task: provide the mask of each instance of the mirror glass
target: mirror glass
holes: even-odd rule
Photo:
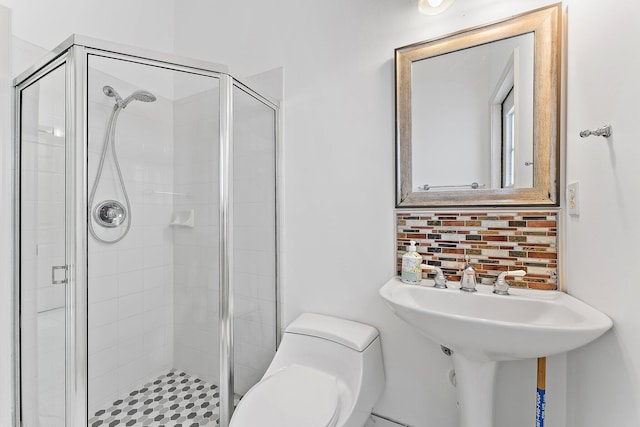
[[[558,161],[559,33],[559,4],[493,24],[396,49],[396,106],[398,129],[398,207],[424,206],[557,205]]]
[[[412,180],[416,191],[453,191],[477,185],[481,188],[533,187],[533,67],[534,53],[533,32],[515,37],[414,62],[412,66],[412,156]],[[429,161],[429,159],[455,159],[455,163],[444,161]],[[450,174],[453,165],[456,174]]]

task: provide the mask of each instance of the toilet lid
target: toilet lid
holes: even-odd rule
[[[335,426],[339,415],[340,405],[338,384],[336,378],[320,371],[307,367],[292,365],[264,379],[254,386],[241,400],[231,420],[231,427],[331,427]]]

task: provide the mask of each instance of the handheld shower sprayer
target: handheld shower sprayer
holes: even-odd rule
[[[114,97],[118,106],[122,106],[123,102],[123,100],[119,94],[112,87],[107,85],[103,87],[103,90],[104,94],[110,97]]]
[[[154,102],[157,98],[151,93],[147,91],[141,90],[134,92],[124,100],[112,87],[107,85],[103,87],[104,94],[110,97],[114,97],[119,108],[125,108],[130,103],[135,100],[143,102]]]
[[[141,90],[142,91],[137,91],[133,93],[123,101],[122,108],[125,108],[128,104],[134,100],[144,102],[152,102],[156,101],[156,97],[149,92]]]
[[[156,101],[156,97],[149,92],[141,90],[133,92],[125,100],[109,85],[103,87],[103,91],[106,96],[115,98],[116,102],[109,117],[101,155],[95,180],[90,193],[89,202],[96,223],[103,227],[112,228],[122,225],[126,221],[126,227],[120,236],[112,240],[108,240],[98,235],[93,226],[93,221],[89,220],[89,232],[99,241],[105,243],[115,243],[123,239],[131,228],[131,206],[116,151],[115,135],[117,120],[120,113],[131,101],[152,102]],[[100,182],[109,145],[111,148],[113,163],[115,167],[121,190],[125,200],[125,205],[115,200],[106,200],[94,207],[93,203],[97,188]]]

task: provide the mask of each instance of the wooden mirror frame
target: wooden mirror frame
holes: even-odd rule
[[[451,207],[455,206],[478,207],[501,206],[559,206],[560,89],[561,43],[561,4],[555,4],[488,25],[468,29],[438,38],[395,49],[396,77],[396,141],[397,193],[396,204],[397,208],[416,207]],[[412,64],[416,61],[528,33],[534,33],[534,165],[534,183],[532,188],[506,188],[432,192],[412,190],[412,125],[411,94]]]

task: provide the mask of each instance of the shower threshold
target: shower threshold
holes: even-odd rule
[[[171,371],[146,384],[139,389],[132,391],[126,398],[118,399],[110,407],[97,411],[89,420],[89,427],[142,426],[161,427],[213,427],[218,425],[219,413],[219,393],[218,386],[206,382],[181,371],[171,370]]]

